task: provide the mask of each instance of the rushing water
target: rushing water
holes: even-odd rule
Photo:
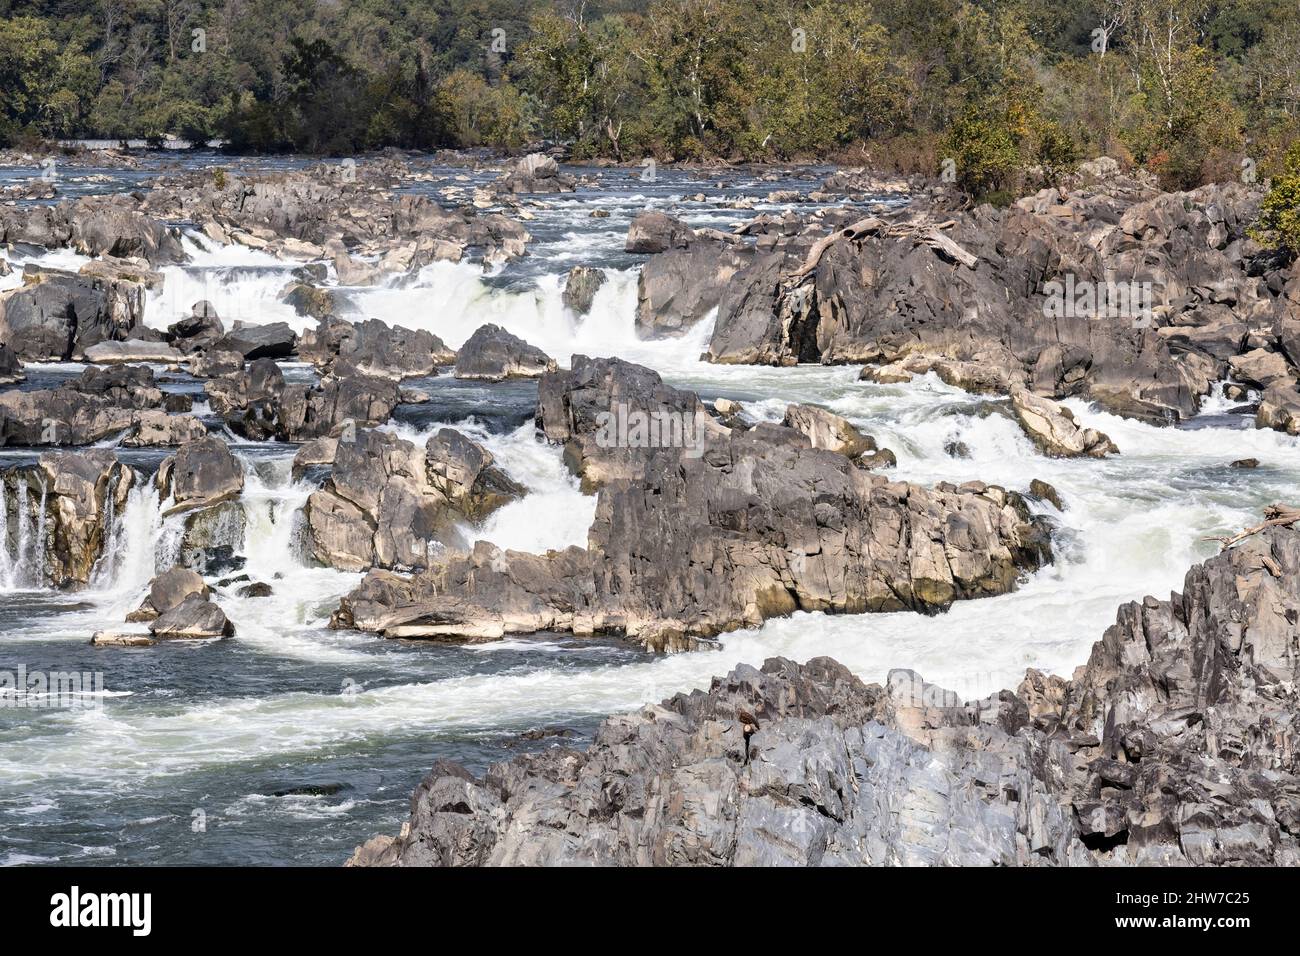
[[[456,347],[484,321],[500,324],[566,362],[571,354],[617,355],[652,366],[675,384],[741,400],[753,416],[778,420],[788,401],[818,402],[851,419],[898,454],[897,477],[926,482],[978,479],[1022,490],[1036,477],[1056,485],[1067,509],[1041,506],[1057,526],[1058,560],[1009,596],[959,603],[947,615],[798,615],[722,638],[719,650],[657,658],[618,642],[539,636],[470,647],[382,639],[326,627],[330,613],[360,576],[310,566],[296,550],[296,521],[312,484],[291,478],[292,445],[231,442],[246,471],[240,575],[272,585],[271,597],[240,597],[241,580],[217,585],[219,601],[239,630],[232,640],[101,650],[86,643],[95,629],[123,629],[123,616],[140,603],[151,577],[174,561],[180,529],[146,479],[132,488],[87,590],[57,593],[43,587],[20,493],[0,513],[0,671],[103,673],[102,707],[0,709],[0,862],[340,863],[361,839],[400,827],[417,779],[440,756],[475,768],[556,739],[524,740],[521,730],[563,729],[565,743],[584,743],[601,716],[699,686],[739,662],[832,655],[869,680],[882,680],[890,667],[911,667],[971,698],[1018,682],[1027,666],[1070,674],[1125,601],[1178,588],[1186,568],[1218,547],[1205,536],[1240,529],[1272,501],[1290,500],[1300,474],[1296,439],[1254,428],[1216,399],[1190,427],[1160,430],[1069,403],[1079,419],[1110,434],[1123,453],[1105,461],[1052,460],[1041,456],[1005,414],[1005,402],[971,396],[928,377],[903,386],[860,383],[854,367],[745,368],[702,364],[710,321],[677,340],[642,342],[634,332],[637,262],[621,249],[630,218],[646,206],[671,207],[695,225],[724,226],[763,210],[716,209],[714,200],[812,186],[813,178],[771,182],[728,172],[725,182],[673,173],[644,184],[623,170],[601,172],[599,185],[533,207],[531,256],[488,275],[472,264],[439,263],[380,288],[345,290],[353,313],[432,331]],[[451,424],[483,442],[530,494],[466,533],[506,547],[538,551],[584,543],[595,505],[532,428],[535,384],[463,382],[439,376],[410,383],[430,393],[430,403],[400,408],[388,428],[415,441]],[[191,263],[167,269],[164,289],[147,302],[148,324],[163,328],[203,298],[226,320],[307,322],[277,301],[294,265],[190,235]],[[577,263],[599,266],[608,276],[589,315],[577,321],[561,306],[562,274]],[[75,365],[31,367],[25,388],[43,387],[80,371]],[[121,457],[147,477],[164,452],[122,450]],[[26,250],[13,258],[76,266],[75,255]],[[0,449],[0,470],[36,460],[32,449]],[[201,384],[172,374],[164,387],[201,395]],[[1228,467],[1245,456],[1261,460],[1255,471]],[[311,377],[309,368],[287,366],[289,377]]]

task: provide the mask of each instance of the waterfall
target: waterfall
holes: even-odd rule
[[[7,499],[7,482],[0,477],[0,590],[28,590],[41,588],[45,586],[48,487],[43,479],[39,480],[41,489],[38,513],[34,516],[31,511],[29,476],[19,472],[15,477],[14,491],[15,501],[12,533],[9,529],[9,511]]]
[[[241,497],[246,527],[243,551],[253,576],[264,580],[303,566],[299,545],[302,508],[314,488],[308,484],[292,480],[292,459],[284,458],[253,463],[245,459],[245,488]]]
[[[8,507],[6,493],[6,478],[0,473],[0,590],[11,590],[14,585],[14,562],[9,551]]]

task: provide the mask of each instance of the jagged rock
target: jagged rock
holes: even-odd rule
[[[1265,390],[1261,399],[1256,419],[1257,427],[1279,430],[1291,435],[1300,435],[1300,392],[1292,385],[1274,385]]]
[[[212,349],[214,345],[225,334],[225,326],[210,303],[206,301],[200,301],[193,304],[190,316],[181,319],[169,326],[166,333],[166,340],[175,347],[187,353],[202,350]]]
[[[656,448],[667,446],[702,448],[708,434],[721,429],[703,409],[695,393],[666,386],[657,372],[619,359],[594,359],[574,354],[569,371],[552,371],[543,376],[538,387],[537,424],[549,441],[564,445],[564,459],[571,470],[582,479],[584,490],[591,491],[612,480],[639,476],[647,456]]]
[[[1025,389],[1016,389],[1011,395],[1013,409],[1017,420],[1030,439],[1049,457],[1104,457],[1109,454],[1116,454],[1120,451],[1106,435],[1096,430],[1081,427],[1075,423],[1072,412],[1050,400],[1033,394]]]
[[[338,445],[338,439],[326,437],[311,440],[303,443],[296,453],[292,463],[292,474],[295,480],[299,480],[312,467],[331,466],[334,462]]]
[[[0,337],[21,359],[35,361],[58,360],[67,361],[83,357],[85,349],[101,342],[125,339],[130,331],[143,321],[145,287],[142,283],[79,275],[75,273],[28,266],[24,272],[24,285],[0,294]]]
[[[209,639],[233,636],[236,630],[219,606],[205,596],[198,594],[191,594],[180,603],[149,623],[150,633],[158,640],[193,639]]]
[[[538,377],[556,368],[556,363],[542,351],[494,324],[486,324],[479,327],[461,347],[457,353],[455,376],[459,378],[498,381],[514,377]]]
[[[546,155],[534,153],[526,156],[518,161],[492,186],[497,192],[516,194],[573,192],[576,188],[576,179],[560,172],[556,160]]]
[[[751,250],[714,242],[691,242],[684,248],[668,248],[646,261],[638,275],[638,300],[636,323],[638,334],[644,338],[658,338],[683,335],[717,307],[728,284],[754,258]]]
[[[644,254],[661,253],[674,248],[682,248],[690,244],[695,237],[695,232],[679,220],[657,210],[651,210],[639,214],[630,225],[625,247],[625,252]]]
[[[1236,460],[1230,463],[1230,467],[1241,469],[1254,469],[1259,467],[1259,459],[1253,457]]]
[[[306,282],[296,282],[287,287],[281,296],[281,300],[292,307],[299,314],[322,320],[337,313],[338,303],[335,292]]]
[[[1294,387],[1296,379],[1292,368],[1281,354],[1260,349],[1255,349],[1240,355],[1235,355],[1228,359],[1228,365],[1232,374],[1238,381],[1259,389],[1266,389],[1274,385],[1290,386]]]
[[[1050,503],[1059,511],[1065,511],[1063,501],[1054,485],[1039,479],[1032,479],[1029,488],[1029,492],[1031,496]]]
[[[491,641],[505,634],[540,630],[626,634],[655,649],[681,649],[711,636],[799,610],[850,612],[911,609],[933,613],[959,599],[1011,591],[1020,575],[1051,558],[1046,535],[1014,494],[977,483],[926,490],[867,473],[840,454],[811,448],[802,434],[764,423],[749,431],[716,436],[694,457],[675,447],[648,450],[637,478],[602,485],[587,548],[535,555],[501,551],[480,541],[472,553],[438,557],[427,571],[408,579],[373,571],[335,614],[335,624],[398,636]]]
[[[93,443],[130,431],[138,411],[168,407],[171,396],[166,396],[157,388],[152,371],[145,366],[87,367],[78,378],[70,380],[57,389],[0,392],[0,445],[83,445]]]
[[[241,495],[244,485],[243,470],[225,442],[214,436],[207,436],[186,443],[173,455],[163,461],[155,478],[163,499],[172,498],[172,504],[165,513],[170,514],[206,508]]]
[[[1295,865],[1300,857],[1294,822],[1300,806],[1295,720],[1300,659],[1295,652],[1295,608],[1300,599],[1300,532],[1277,526],[1189,570],[1181,594],[1127,604],[1070,682],[1030,670],[1019,688],[967,703],[905,671],[891,671],[885,686],[865,684],[832,659],[815,658],[803,666],[777,657],[757,669],[743,664],[709,687],[606,720],[586,753],[560,746],[492,766],[481,779],[446,761],[437,762],[414,794],[410,819],[396,838],[375,838],[356,850],[348,865],[1092,865]]]
[[[301,384],[287,385],[275,361],[260,358],[243,370],[218,377],[204,384],[212,408],[235,433],[253,440],[303,441],[331,435],[342,429],[381,424],[387,421],[402,398],[397,383],[389,379],[359,374],[326,377],[318,387]]]
[[[405,378],[437,375],[438,367],[456,362],[456,353],[445,345],[441,339],[429,332],[388,325],[377,318],[354,323],[333,316],[319,321],[316,330],[305,333],[298,345],[299,356],[324,372],[334,371],[341,375],[361,374],[398,381]]]
[[[361,429],[352,441],[338,441],[333,448],[332,473],[323,488],[310,495],[304,512],[308,549],[321,564],[352,571],[375,567],[407,570],[428,567],[434,555],[448,546],[465,544],[457,521],[463,518],[475,522],[524,491],[493,466],[490,453],[453,430],[445,428],[431,438],[424,450],[387,432]]]
[[[840,453],[852,459],[859,459],[863,456],[880,451],[874,438],[863,434],[847,420],[825,409],[811,405],[792,404],[787,406],[783,422],[786,427],[792,428],[807,437],[813,447]]]
[[[0,386],[12,385],[24,381],[26,376],[23,371],[23,366],[14,352],[5,343],[0,343]]]
[[[246,598],[259,598],[272,596],[274,592],[272,586],[264,582],[254,582],[239,588],[236,592],[238,596]]]
[[[193,594],[207,600],[211,592],[200,576],[192,570],[182,567],[175,567],[154,577],[150,584],[149,592],[141,607],[127,615],[127,622],[141,622],[153,620],[177,607]]]
[[[160,410],[136,411],[131,420],[132,433],[123,440],[123,446],[130,447],[178,446],[201,439],[208,434],[202,421],[191,415],[172,415]]]
[[[185,259],[180,230],[173,226],[168,226],[135,208],[135,199],[127,193],[103,196],[89,196],[62,202],[55,206],[0,207],[0,243],[32,243],[50,248],[67,247],[90,257],[142,258],[151,263],[181,262]]]
[[[212,345],[213,350],[238,352],[247,360],[288,358],[294,353],[297,337],[287,323],[279,322],[264,324],[248,324],[236,322],[235,327]]]
[[[735,276],[720,301],[708,357],[717,362],[785,365],[799,362],[864,363],[891,368],[917,352],[969,366],[950,370],[1003,393],[1017,386],[1057,399],[1079,395],[1102,404],[1108,411],[1157,423],[1191,416],[1224,371],[1227,354],[1249,342],[1248,330],[1272,325],[1279,306],[1264,282],[1246,273],[1247,235],[1261,192],[1230,182],[1180,194],[1115,196],[1082,190],[1063,197],[1054,190],[1001,211],[986,205],[957,213],[923,202],[855,221],[856,212],[837,209],[795,235],[761,236],[754,261]],[[1121,290],[1104,285],[1112,276],[1131,277],[1136,287]],[[1150,309],[1143,300],[1143,282],[1151,292]]]
[[[585,266],[575,266],[568,273],[562,295],[563,304],[576,315],[586,315],[590,310],[596,293],[604,284],[607,279],[603,270]]]

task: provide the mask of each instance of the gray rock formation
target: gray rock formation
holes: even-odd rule
[[[204,595],[190,594],[174,607],[149,622],[149,631],[156,640],[209,639],[233,636],[236,630],[219,606]]]
[[[185,443],[176,453],[162,462],[155,478],[161,498],[173,500],[167,514],[204,509],[239,496],[244,488],[244,472],[225,442],[213,435]]]
[[[555,193],[576,191],[576,180],[571,176],[561,173],[555,158],[535,153],[523,157],[511,166],[492,187],[498,192],[516,194]]]
[[[873,437],[862,433],[846,419],[817,406],[802,404],[787,405],[783,425],[792,428],[805,436],[813,447],[844,454],[861,466],[868,468],[896,464],[896,456],[887,449],[881,449]]]
[[[724,291],[736,275],[754,260],[753,248],[714,241],[698,240],[684,247],[671,247],[645,261],[638,276],[638,298],[636,328],[642,338],[662,338],[683,335],[719,305]]]
[[[181,567],[174,567],[154,577],[150,583],[149,591],[140,608],[127,615],[127,622],[151,621],[177,607],[193,594],[207,600],[211,592],[200,576],[192,570]]]
[[[22,363],[14,352],[5,343],[0,343],[0,386],[17,384],[25,380]]]
[[[306,332],[298,343],[298,355],[325,373],[348,375],[360,374],[400,381],[405,378],[436,375],[439,367],[456,362],[456,352],[447,347],[440,338],[426,331],[388,325],[377,318],[353,323],[331,316],[319,320],[316,329]]]
[[[24,285],[0,294],[0,338],[19,358],[30,361],[71,360],[83,357],[86,349],[100,342],[124,340],[130,331],[142,322],[145,286],[140,282],[124,279],[97,277],[50,269],[29,267],[24,270]]]
[[[235,327],[213,343],[212,350],[238,352],[248,361],[259,359],[282,359],[294,354],[297,337],[287,323],[281,322],[262,324],[249,324],[236,322]]]
[[[137,437],[156,426],[158,419],[144,415],[164,415],[169,411],[187,411],[191,404],[185,396],[166,395],[158,388],[152,371],[148,367],[118,365],[106,368],[92,367],[57,388],[0,393],[0,445],[52,446],[91,444],[118,435]]]
[[[428,567],[439,552],[464,545],[460,522],[480,520],[496,508],[522,495],[524,490],[495,467],[488,451],[452,429],[441,429],[422,449],[389,433],[362,428],[351,441],[338,440],[329,450],[333,469],[323,488],[310,495],[304,513],[308,553],[322,564],[354,572],[373,567],[408,570]]]
[[[603,270],[585,266],[574,266],[567,275],[562,296],[563,304],[576,315],[586,315],[590,310],[596,293],[604,284],[607,279]]]
[[[1079,426],[1075,421],[1071,411],[1051,400],[1033,394],[1026,389],[1018,388],[1011,392],[1011,407],[1023,431],[1048,457],[1092,457],[1099,458],[1120,452],[1108,436],[1096,430]]]
[[[695,237],[695,232],[679,220],[657,210],[651,210],[639,214],[631,223],[624,250],[629,253],[646,254],[660,253],[675,248],[686,247]]]
[[[437,762],[413,796],[411,817],[397,837],[376,837],[357,849],[349,865],[1074,865],[1297,865],[1300,782],[1296,765],[1296,607],[1300,599],[1300,531],[1274,527],[1191,569],[1181,594],[1125,604],[1085,665],[1069,681],[1030,671],[1019,688],[967,703],[905,671],[892,671],[885,685],[866,685],[833,660],[768,660],[760,670],[744,665],[700,690],[606,720],[585,753],[561,746],[492,766],[481,780],[446,760]]]
[[[556,362],[540,350],[495,324],[485,324],[477,329],[457,352],[455,374],[456,378],[495,381],[520,377],[537,377],[556,368]]]

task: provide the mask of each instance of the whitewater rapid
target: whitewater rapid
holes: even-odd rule
[[[121,629],[124,614],[139,605],[151,577],[174,559],[180,519],[166,518],[148,479],[139,482],[113,525],[111,546],[87,591],[62,595],[33,588],[11,554],[0,555],[0,633],[8,655],[87,662],[105,669],[109,696],[102,709],[49,711],[0,728],[0,825],[48,821],[60,849],[0,847],[0,862],[94,857],[103,846],[74,808],[84,799],[113,805],[112,827],[180,828],[204,793],[218,792],[225,818],[282,853],[297,820],[340,827],[331,848],[377,830],[396,830],[413,780],[438,756],[451,753],[475,765],[510,756],[493,741],[503,733],[556,723],[589,728],[597,717],[698,688],[739,663],[832,655],[867,681],[883,681],[891,668],[908,667],[970,699],[1017,686],[1029,666],[1067,676],[1082,663],[1123,602],[1177,590],[1188,567],[1219,548],[1209,537],[1254,523],[1264,505],[1291,499],[1300,477],[1300,447],[1294,437],[1256,429],[1217,399],[1190,428],[1158,428],[1104,414],[1077,400],[1066,403],[1082,423],[1108,433],[1122,453],[1104,461],[1045,458],[1005,413],[1005,401],[967,394],[928,375],[898,386],[859,382],[857,367],[752,368],[701,363],[713,322],[707,318],[679,340],[641,341],[635,331],[637,269],[616,253],[632,202],[622,201],[608,227],[578,229],[590,205],[555,203],[564,221],[535,248],[534,273],[513,276],[467,263],[439,263],[380,287],[342,290],[348,314],[429,330],[456,348],[483,322],[497,323],[568,365],[572,354],[615,355],[655,368],[672,384],[739,400],[752,417],[779,421],[788,402],[813,402],[844,416],[898,455],[894,477],[925,483],[978,479],[1024,492],[1035,477],[1057,487],[1066,509],[1034,503],[1055,525],[1056,560],[1010,595],[963,602],[935,618],[908,613],[838,616],[806,612],[721,637],[718,649],[656,658],[620,644],[548,635],[470,647],[389,640],[328,628],[329,615],[361,576],[310,566],[298,551],[298,520],[312,484],[291,477],[292,447],[231,442],[245,469],[243,575],[272,585],[271,597],[240,597],[237,583],[218,588],[217,598],[238,630],[233,640],[178,647],[88,652],[86,642],[95,629]],[[384,426],[420,444],[441,426],[457,427],[482,443],[529,494],[465,533],[507,548],[535,551],[585,544],[595,505],[528,421],[505,427],[484,417],[465,419],[434,408],[431,417]],[[226,322],[287,322],[300,331],[313,324],[278,300],[296,265],[190,234],[191,263],[165,268],[165,286],[146,300],[146,324],[162,329],[205,298]],[[588,315],[575,319],[562,304],[563,271],[577,262],[600,264],[607,276]],[[270,798],[267,781],[323,773],[322,764],[352,787],[346,798]],[[239,859],[243,850],[176,847],[151,835],[134,852],[139,859]],[[144,805],[173,798],[180,804],[155,818]],[[1259,458],[1257,470],[1230,467],[1241,458]]]

